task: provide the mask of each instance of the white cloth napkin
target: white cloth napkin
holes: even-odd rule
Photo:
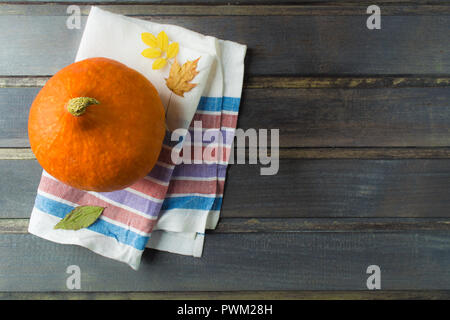
[[[158,163],[145,179],[124,190],[108,193],[87,192],[70,188],[43,172],[29,226],[29,232],[43,238],[61,243],[82,245],[101,255],[127,263],[134,269],[138,269],[142,253],[145,247],[188,255],[201,256],[206,228],[214,228],[218,220],[223,193],[224,173],[229,158],[214,159],[207,164],[173,165],[170,158],[173,145],[182,148],[188,139],[181,143],[170,141],[172,131],[180,128],[189,129],[194,119],[204,120],[205,126],[220,131],[225,117],[227,122],[225,130],[234,136],[243,77],[246,46],[197,33],[178,26],[160,24],[122,16],[92,6],[75,61],[92,57],[105,57],[116,60],[140,72],[151,81],[158,91],[165,107],[170,106],[166,121],[168,132]],[[197,67],[198,73],[193,80],[198,85],[182,97],[175,95],[167,88],[165,80],[169,74],[169,65],[160,70],[152,70],[152,60],[142,56],[141,52],[148,47],[141,39],[141,34],[147,32],[157,35],[162,31],[166,32],[171,42],[179,42],[179,52],[176,59],[180,64],[200,58]],[[90,227],[78,231],[54,230],[53,226],[74,207],[85,204],[107,205],[101,217]],[[228,138],[224,147],[228,151],[232,140]],[[234,102],[232,111],[223,100]],[[143,185],[148,193],[142,191]]]
[[[157,90],[166,108],[170,97],[170,111],[167,115],[167,126],[170,131],[180,128],[188,128],[201,96],[205,89],[211,82],[208,78],[211,67],[217,58],[216,43],[216,38],[199,34],[174,25],[164,25],[114,14],[92,6],[76,57],[76,61],[94,57],[104,57],[116,60],[138,71],[150,80]],[[142,56],[141,52],[148,47],[141,39],[141,33],[148,32],[158,36],[160,31],[165,31],[171,42],[178,42],[180,47],[177,58],[180,64],[188,60],[194,60],[201,56],[197,68],[199,72],[194,81],[198,85],[182,97],[175,95],[166,87],[165,80],[169,74],[169,65],[160,70],[153,70],[151,60]],[[222,81],[220,71],[216,80],[212,82],[217,89],[215,93],[220,96],[222,92]]]

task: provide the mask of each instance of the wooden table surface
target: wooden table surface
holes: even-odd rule
[[[366,26],[368,1],[344,0],[291,0],[288,5],[272,0],[244,0],[240,4],[224,0],[197,0],[192,4],[185,0],[108,2],[97,1],[79,2],[82,14],[82,29],[66,29],[67,6],[77,1],[0,0],[0,298],[295,298],[450,298],[450,4],[445,0],[377,0],[381,10],[381,30],[369,30]],[[145,251],[140,269],[137,273],[124,264],[97,255],[81,247],[56,244],[27,234],[28,221],[42,170],[30,150],[27,135],[28,110],[33,99],[46,80],[62,67],[73,62],[91,4],[99,5],[111,11],[152,21],[177,24],[207,34],[247,44],[246,71],[238,128],[280,128],[280,170],[276,176],[260,176],[258,165],[233,165],[229,167],[221,219],[217,229],[207,234],[203,255],[200,259],[150,250]],[[81,290],[69,291],[66,286],[66,267],[73,264],[82,268]],[[381,291],[369,291],[366,286],[368,265],[378,265],[381,270]]]

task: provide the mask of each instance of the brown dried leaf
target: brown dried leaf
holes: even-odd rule
[[[198,62],[200,57],[193,61],[188,61],[180,67],[180,66],[176,58],[170,69],[169,76],[166,80],[166,84],[169,89],[176,94],[184,98],[184,93],[189,91],[193,89],[197,84],[190,83],[199,72],[196,70]]]

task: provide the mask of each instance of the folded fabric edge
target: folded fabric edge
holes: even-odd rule
[[[203,211],[200,215],[197,211],[195,216],[191,215],[180,220],[176,215],[174,208],[169,215],[163,216],[164,218],[162,223],[158,223],[160,229],[154,229],[151,237],[145,247],[173,253],[198,257],[202,256],[205,234],[205,230],[215,229],[218,223],[220,211]],[[178,214],[187,214],[183,210],[179,210]],[[188,223],[184,223],[187,217],[191,221]]]
[[[235,109],[236,115],[239,115],[243,86],[245,67],[245,63],[244,63],[247,50],[247,46],[233,41],[218,39],[222,60],[224,82],[223,97],[233,97],[233,102],[239,101],[232,109]],[[215,229],[219,221],[223,198],[223,194],[221,198],[209,212],[205,229]],[[229,163],[229,157],[226,161],[226,167],[225,172],[227,172]],[[222,104],[222,115],[225,109],[228,113],[228,105],[226,108]],[[235,134],[236,126],[233,129],[233,140]],[[222,122],[221,127],[224,126]]]
[[[102,256],[128,264],[134,270],[138,270],[143,250],[139,250],[125,244],[120,243],[113,238],[106,237],[88,229],[83,229],[75,231],[69,230],[54,230],[52,226],[59,222],[60,218],[45,213],[36,208],[33,208],[28,228],[29,233],[44,239],[63,244],[70,244],[84,247]]]
[[[171,241],[156,241],[152,233],[152,238],[148,241],[147,246],[155,249],[177,253],[185,254],[184,245],[187,245],[184,238],[174,241],[177,237],[175,233],[179,233],[181,238],[181,233],[186,232],[197,232],[203,238],[202,242],[197,243],[200,247],[197,251],[198,256],[201,256],[203,247],[204,237],[204,232],[209,229],[215,229],[219,221],[221,205],[221,201],[214,201],[209,210],[193,210],[172,208],[159,217],[157,227],[159,235],[158,239],[170,238]],[[219,40],[220,42],[222,51],[220,55],[224,72],[224,80],[227,85],[223,94],[224,97],[231,96],[238,98],[240,103],[242,89],[244,70],[244,60],[246,53],[247,47],[238,43],[226,40]],[[222,200],[223,196],[219,196],[220,200]],[[222,111],[224,106],[220,106]],[[183,243],[182,247],[179,243]]]
[[[190,232],[173,232],[161,230],[154,230],[150,239],[147,244],[147,248],[149,248],[178,254],[196,257],[201,257],[202,255],[204,239],[204,233]]]

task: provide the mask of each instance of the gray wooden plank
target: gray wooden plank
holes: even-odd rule
[[[441,159],[425,160],[420,159],[406,160],[303,160],[288,159],[280,161],[279,172],[273,176],[260,176],[260,165],[231,165],[228,174],[221,217],[269,217],[273,218],[288,217],[436,217],[448,218],[450,214],[450,161]],[[0,218],[28,218],[32,208],[42,169],[35,160],[1,160],[0,168]]]
[[[34,203],[34,199],[36,195],[36,189],[39,182],[42,170],[36,160],[7,160],[6,162],[0,161],[0,193],[3,194],[0,198],[0,211],[3,212],[0,216],[21,217],[25,215],[29,216]]]
[[[366,28],[366,13],[356,16],[336,16],[331,15],[305,16],[254,16],[250,19],[246,16],[145,16],[141,18],[157,22],[177,24],[203,33],[247,44],[249,48],[246,63],[247,68],[246,73],[251,75],[284,74],[322,75],[337,74],[355,75],[374,74],[380,75],[387,74],[450,74],[450,56],[443,53],[450,51],[450,43],[448,33],[439,31],[450,29],[450,15],[438,16],[384,16],[382,29],[373,31]],[[37,16],[19,15],[14,10],[10,13],[6,12],[0,21],[0,42],[9,44],[0,53],[0,75],[50,75],[73,61],[85,21],[83,16],[81,30],[69,30],[65,27],[66,15],[54,15],[64,13],[65,6],[50,6],[46,8],[39,8],[46,14]],[[416,48],[420,43],[420,51]]]
[[[204,5],[195,3],[174,5],[168,4],[157,4],[153,3],[131,4],[125,2],[119,3],[107,3],[85,3],[77,4],[80,9],[81,15],[89,15],[89,10],[91,5],[96,5],[113,12],[133,16],[250,16],[296,16],[321,15],[368,16],[367,11],[369,4],[355,3],[346,3],[344,4],[332,3],[323,4],[319,3],[310,4],[306,3],[298,4],[288,3],[256,4],[237,4],[239,5],[227,4]],[[0,15],[48,15],[50,12],[52,15],[67,16],[67,11],[68,3],[9,3],[0,3]],[[408,5],[395,3],[383,6],[383,16],[400,15],[437,15],[439,16],[448,15],[450,8],[447,3],[443,4],[436,3],[432,4],[410,4]]]
[[[2,16],[0,20],[0,40],[9,44],[3,47],[0,53],[0,74],[11,75],[19,75],[28,74],[33,75],[46,74],[53,74],[66,65],[74,61],[76,54],[76,49],[81,39],[82,29],[78,29],[68,30],[65,24],[65,17],[39,16],[40,17],[24,16]],[[83,18],[83,27],[85,22],[85,18]],[[53,23],[53,28],[48,25]]]
[[[280,129],[280,147],[331,147],[356,146],[360,147],[407,146],[450,146],[450,132],[448,126],[450,114],[450,89],[445,88],[363,89],[286,89],[244,90],[240,111],[238,127],[243,129],[254,128]]]
[[[431,88],[317,89],[245,89],[242,97],[238,125],[241,129],[280,129],[280,147],[446,147],[450,146],[450,87]],[[0,147],[28,147],[27,122],[29,108],[39,88],[27,87],[25,88],[0,88]]]
[[[450,291],[444,290],[372,290],[368,291],[358,290],[337,290],[333,291],[313,290],[307,290],[303,291],[295,290],[275,290],[277,291],[265,290],[258,291],[198,291],[154,292],[43,292],[0,292],[0,300],[238,300],[348,300],[446,300],[450,299]]]
[[[275,5],[280,4],[280,1],[274,0],[193,0],[128,0],[90,0],[89,3],[120,3],[129,4],[134,3],[139,4],[143,3],[148,4],[161,4],[165,5],[184,4],[209,4],[213,5],[224,4],[230,5],[261,4],[268,4]],[[298,4],[320,3],[335,4],[364,4],[364,1],[358,0],[290,0],[288,1],[282,1],[283,3]],[[446,0],[378,0],[376,4],[447,4]],[[86,0],[6,0],[0,0],[0,3],[18,3],[22,4],[47,3],[86,3]],[[370,2],[366,1],[369,6]]]
[[[353,3],[338,4],[334,3],[322,4],[318,3],[312,4],[294,4],[290,3],[262,4],[255,5],[247,4],[232,5],[232,4],[201,5],[193,3],[188,5],[184,4],[171,5],[163,4],[129,4],[125,2],[117,4],[113,3],[98,4],[92,3],[112,12],[133,16],[308,16],[312,15],[317,16],[368,16],[367,11],[369,4]],[[47,15],[66,16],[69,3],[29,4],[0,3],[0,15]],[[443,16],[450,14],[450,7],[446,4],[416,4],[407,5],[401,4],[391,4],[383,6],[382,12],[383,16],[392,16],[415,15],[426,16],[430,15]],[[84,3],[79,5],[81,15],[89,15],[90,3]]]
[[[26,92],[19,88],[9,88],[6,90],[0,88],[0,147],[12,147],[29,146],[28,135],[27,130],[29,109],[34,98],[39,91],[40,88],[27,88]]]
[[[366,270],[369,265],[377,264],[381,269],[381,284],[383,290],[448,290],[450,286],[450,233],[422,232],[396,234],[338,233],[211,234],[206,239],[203,255],[201,259],[150,250],[145,250],[139,272],[134,271],[126,265],[100,256],[80,247],[55,244],[30,235],[0,235],[0,291],[66,291],[67,267],[74,264],[81,268],[81,291],[208,291],[259,290],[366,290]]]
[[[447,216],[450,208],[450,200],[448,191],[450,186],[450,162],[446,160],[395,160],[391,161],[377,160],[281,160],[279,172],[273,176],[259,176],[260,168],[256,165],[234,165],[229,168],[223,211],[227,216],[240,217],[252,216],[256,211],[259,217],[292,217],[296,216],[311,217],[347,217],[354,216],[363,217],[388,216],[392,217]]]

